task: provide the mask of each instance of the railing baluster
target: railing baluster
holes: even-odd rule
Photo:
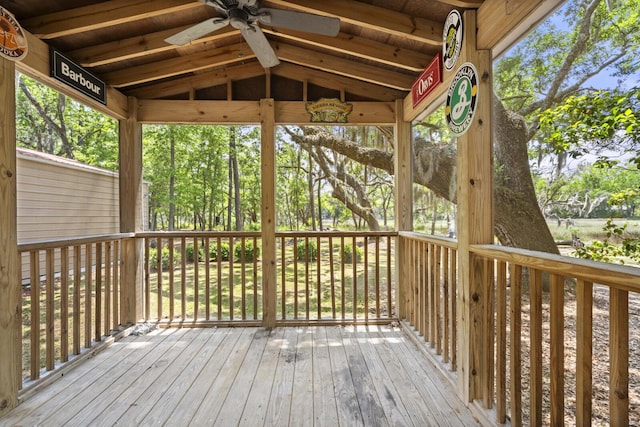
[[[511,422],[514,427],[522,426],[522,346],[521,342],[522,334],[522,267],[511,263],[510,266],[510,319],[511,323],[509,341],[510,339],[510,376]]]
[[[309,240],[308,236],[304,238],[304,243],[305,255],[304,259],[305,269],[305,319],[308,321],[310,318],[310,272],[309,265],[312,257],[311,257],[309,245]]]
[[[342,320],[344,321],[346,317],[346,298],[345,294],[346,289],[345,274],[345,269],[346,263],[345,258],[346,254],[345,253],[345,249],[344,236],[340,236],[341,272],[341,308]]]
[[[162,238],[158,237],[156,242],[157,256],[157,265],[156,269],[157,273],[157,285],[156,290],[157,294],[156,296],[157,302],[156,301],[157,306],[156,309],[157,313],[156,315],[158,322],[162,317],[162,303],[163,281],[163,272],[162,253],[163,245]],[[171,265],[169,265],[167,269],[172,270]]]
[[[583,280],[578,280],[576,287],[576,425],[582,426],[590,425],[592,412],[592,394],[593,390],[592,383],[593,359],[593,283]]]
[[[357,310],[358,306],[357,289],[358,285],[357,276],[357,243],[356,238],[354,235],[352,238],[352,284],[352,297],[353,319],[357,319]]]
[[[442,344],[441,321],[442,321],[441,306],[441,246],[435,244],[434,265],[434,269],[433,276],[435,281],[434,285],[435,295],[434,293],[435,323],[436,354],[442,354]]]
[[[285,237],[280,238],[281,254],[281,280],[282,284],[281,306],[281,315],[283,321],[287,318],[286,312],[287,300],[286,277],[286,244]]]
[[[363,240],[364,240],[363,244],[364,250],[364,273],[363,292],[364,310],[364,314],[365,322],[368,322],[369,318],[368,309],[369,311],[369,307],[368,300],[369,302],[368,282],[369,278],[368,273],[369,268],[368,245],[368,237],[364,236]]]
[[[30,251],[30,261],[31,265],[30,278],[30,289],[31,315],[30,334],[31,338],[30,353],[30,361],[31,369],[30,376],[32,380],[40,378],[40,253],[38,250]]]
[[[316,293],[317,307],[317,318],[318,320],[322,318],[322,291],[321,268],[321,241],[320,236],[317,236],[316,241],[316,275],[317,289]]]
[[[120,241],[114,241],[113,272],[113,302],[112,329],[117,330],[120,323],[119,301],[120,271]]]
[[[199,303],[199,251],[198,238],[194,236],[193,241],[193,267],[194,271],[193,286],[193,305],[194,303],[193,312],[193,319],[194,321],[198,319]]]
[[[543,421],[542,414],[543,403],[542,398],[543,393],[542,386],[543,373],[542,368],[543,363],[542,328],[542,275],[540,270],[529,268],[530,301],[530,401],[531,425],[542,425]]]
[[[186,318],[186,302],[187,298],[186,291],[186,239],[183,235],[180,240],[180,252],[181,282],[181,291],[180,295],[181,309],[181,321],[185,322]]]
[[[241,273],[241,302],[242,320],[246,320],[246,262],[245,253],[246,241],[245,237],[241,237],[240,246],[241,251],[240,255]]]
[[[85,245],[85,266],[84,307],[84,348],[90,348],[92,343],[92,330],[91,326],[92,314],[93,286],[92,263],[93,247],[90,243]]]
[[[81,245],[76,245],[73,252],[74,256],[74,275],[73,308],[73,354],[76,355],[80,354],[81,342],[81,316],[80,312],[81,302]]]
[[[392,318],[393,314],[393,300],[394,296],[392,294],[392,267],[391,269],[392,262],[392,258],[391,254],[392,248],[392,240],[390,236],[387,236],[386,241],[387,239],[387,313],[389,318]],[[395,313],[398,313],[397,307],[396,309]],[[397,239],[396,241],[396,249],[397,247]],[[396,304],[398,303],[396,300]],[[398,284],[395,285],[398,286]]]
[[[550,373],[550,388],[551,410],[550,417],[551,425],[558,426],[564,425],[564,397],[565,393],[564,386],[564,277],[553,274],[550,277]]]
[[[46,362],[46,370],[50,371],[54,369],[55,360],[54,335],[54,314],[55,307],[54,302],[54,249],[47,249],[45,253],[46,277],[46,282],[45,287],[46,291],[45,306],[45,323],[46,327],[45,332]]]
[[[61,290],[60,315],[61,328],[60,332],[61,348],[61,362],[67,362],[69,358],[69,287],[69,246],[65,246],[61,248],[61,260],[60,283]]]
[[[222,266],[222,245],[221,238],[219,235],[216,240],[216,251],[217,277],[217,319],[222,320]]]
[[[94,328],[94,338],[95,342],[100,342],[102,339],[102,285],[102,265],[103,245],[101,241],[95,244],[96,259],[95,257],[95,268],[96,272],[95,277],[95,305]]]
[[[506,369],[507,339],[507,267],[504,261],[497,262],[496,273],[496,411],[497,421],[503,425],[506,421]]]
[[[328,241],[329,249],[329,259],[330,283],[331,289],[330,287],[331,300],[332,318],[336,319],[336,296],[335,287],[334,264],[334,254],[333,237],[329,235],[329,243]]]
[[[375,241],[375,296],[376,318],[382,318],[381,313],[380,283],[380,269],[381,265],[380,256],[380,236],[376,236]]]
[[[293,318],[297,320],[298,318],[298,241],[297,237],[294,237],[293,242],[293,265],[294,269],[293,280],[293,292],[294,296],[293,305]]]
[[[207,321],[211,320],[210,305],[211,305],[210,284],[211,279],[210,270],[210,238],[205,236],[204,241],[204,251],[205,273],[205,318]]]
[[[169,284],[168,282],[169,290],[169,321],[172,322],[175,318],[175,244],[173,238],[168,238],[168,250],[169,254],[168,259],[168,273]]]
[[[609,342],[610,368],[609,400],[610,412],[610,421],[612,426],[624,426],[629,425],[629,298],[628,291],[611,288],[610,293],[610,306],[609,315],[610,319]]]
[[[234,266],[233,262],[234,258],[234,238],[230,236],[229,241],[229,253],[228,257],[229,269],[229,319],[232,320],[234,319],[235,302],[234,297]]]
[[[106,336],[110,335],[111,320],[112,290],[112,241],[105,242],[105,301],[104,314],[105,318],[104,327],[104,335]]]
[[[258,319],[258,267],[258,244],[257,237],[254,236],[253,239],[253,319],[256,320]]]

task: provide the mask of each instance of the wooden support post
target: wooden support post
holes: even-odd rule
[[[20,340],[21,314],[21,288],[19,278],[19,261],[17,245],[17,197],[16,174],[16,139],[15,116],[15,63],[5,59],[0,59],[0,99],[4,100],[4,106],[0,110],[0,418],[18,404],[18,392],[21,380],[21,344]]]
[[[395,231],[413,231],[413,158],[411,127],[411,123],[404,121],[404,111],[403,100],[397,100],[395,104],[396,110],[394,165],[395,219]],[[395,252],[396,314],[401,320],[407,316],[406,305],[408,297],[406,286],[409,282],[408,272],[412,271],[416,266],[409,266],[410,258],[400,238],[396,240]]]
[[[143,187],[142,164],[142,128],[137,119],[137,99],[130,97],[128,101],[129,118],[119,121],[119,139],[120,175],[119,179],[120,215],[120,232],[137,232],[142,231],[142,207]],[[120,303],[120,323],[124,325],[134,324],[142,317],[142,288],[143,284],[142,265],[143,244],[142,240],[128,239],[123,242],[122,253],[123,258]]]
[[[473,255],[470,251],[470,245],[493,243],[493,192],[492,159],[492,56],[489,50],[480,51],[476,50],[476,11],[466,11],[463,16],[463,45],[460,59],[452,72],[465,62],[472,62],[478,73],[478,95],[475,115],[468,131],[457,139],[457,225],[459,266],[458,297],[458,334],[459,391],[464,401],[485,398],[485,406],[490,406],[491,396],[486,396],[493,378],[492,366],[493,356],[491,322],[492,304],[492,287],[488,262]]]
[[[261,176],[262,208],[261,217],[262,239],[262,284],[263,306],[263,326],[269,328],[275,327],[276,311],[277,276],[276,261],[276,214],[275,189],[276,185],[275,176],[276,171],[275,144],[275,103],[273,99],[262,99],[260,103],[261,129]]]

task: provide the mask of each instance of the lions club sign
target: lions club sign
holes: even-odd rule
[[[445,111],[446,121],[449,128],[454,135],[459,136],[465,133],[471,125],[476,108],[478,93],[478,74],[475,66],[471,63],[467,62],[460,67],[452,80],[448,90]]]
[[[13,61],[20,61],[27,55],[27,39],[22,29],[17,21],[12,14],[0,6],[0,56]]]

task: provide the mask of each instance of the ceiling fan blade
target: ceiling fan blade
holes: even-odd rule
[[[258,20],[265,25],[279,27],[330,36],[336,36],[340,30],[340,19],[307,13],[279,9],[263,8],[258,11]]]
[[[213,19],[209,19],[186,29],[176,34],[165,39],[167,43],[175,45],[184,45],[203,36],[213,32],[226,26],[229,22],[228,18],[215,18]]]
[[[241,29],[241,33],[258,59],[263,68],[270,68],[279,64],[280,62],[274,52],[266,37],[259,27],[254,25],[250,25],[245,28]]]

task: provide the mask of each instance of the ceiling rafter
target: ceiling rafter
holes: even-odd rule
[[[397,36],[434,46],[441,46],[442,40],[443,23],[413,16],[393,10],[355,1],[346,2],[342,0],[325,0],[321,1],[313,0],[269,0],[268,4],[286,7],[305,12],[338,17],[343,21],[351,24]]]
[[[68,52],[69,56],[73,58],[85,67],[94,67],[155,54],[168,51],[175,50],[176,46],[170,44],[165,41],[166,38],[189,27],[189,25],[143,35],[87,47]],[[218,41],[232,36],[239,35],[240,31],[229,26],[212,34],[193,41],[188,45],[190,46]]]
[[[361,58],[377,62],[412,71],[421,71],[427,66],[431,56],[425,53],[398,47],[357,36],[341,33],[334,37],[324,36],[289,30],[268,28],[262,28],[265,33],[272,34],[290,40]]]
[[[271,70],[272,74],[293,80],[302,81],[333,90],[348,92],[361,97],[389,101],[399,99],[403,97],[403,92],[398,90],[369,83],[348,77],[336,75],[325,71],[311,69],[295,64],[283,63]]]
[[[406,91],[410,89],[415,79],[413,75],[391,71],[372,65],[358,63],[350,60],[318,52],[311,53],[307,50],[303,48],[282,43],[275,43],[275,48],[279,58],[282,60],[311,68],[329,72],[339,75],[350,77],[383,86]]]
[[[255,58],[255,55],[246,43],[235,44],[190,55],[178,57],[143,65],[121,69],[121,70],[103,74],[102,77],[115,87],[125,87],[174,76],[209,69],[215,66],[221,66],[227,64],[244,61],[250,59]]]
[[[76,34],[161,15],[175,13],[203,6],[202,4],[193,0],[113,0],[40,16],[22,21],[22,25],[35,35],[42,39],[49,39]]]
[[[229,81],[242,80],[257,77],[264,75],[264,70],[258,62],[251,62],[244,64],[231,64],[223,68],[205,72],[188,78],[176,79],[155,84],[152,84],[126,91],[127,95],[134,96],[139,98],[156,99],[174,96],[186,93],[192,90],[199,90],[211,87],[225,84]]]

